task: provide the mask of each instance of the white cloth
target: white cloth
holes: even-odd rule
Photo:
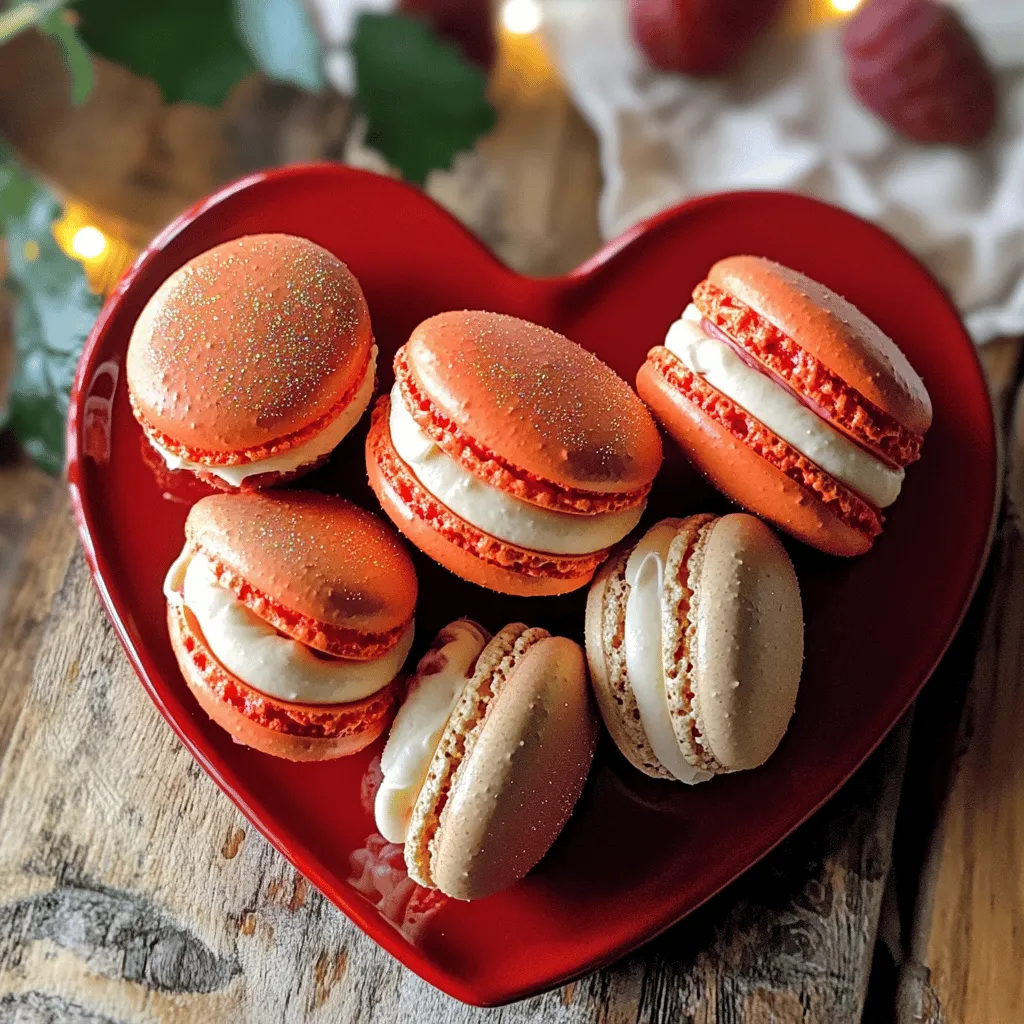
[[[573,98],[599,137],[604,180],[599,219],[605,237],[614,237],[639,220],[696,195],[735,189],[770,188],[806,193],[844,207],[882,226],[923,259],[952,295],[977,342],[1024,332],[1024,2],[1005,0],[958,0],[963,15],[998,72],[1002,99],[999,125],[988,142],[974,150],[915,145],[897,136],[857,102],[848,87],[838,28],[834,24],[803,36],[766,38],[733,77],[708,81],[652,71],[630,39],[625,0],[543,0],[545,35]]]

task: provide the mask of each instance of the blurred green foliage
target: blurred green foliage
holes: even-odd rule
[[[70,390],[81,349],[100,309],[101,299],[90,291],[82,265],[62,253],[50,229],[62,207],[47,189],[35,181],[9,158],[0,167],[0,226],[8,244],[8,267],[5,285],[15,297],[14,337],[15,341],[15,368],[4,409],[0,411],[0,426],[11,427],[31,457],[48,472],[60,473],[64,457],[64,427]]]
[[[408,179],[422,185],[431,170],[449,168],[455,155],[493,127],[496,115],[486,97],[487,76],[478,66],[468,61],[454,45],[441,38],[422,21],[398,15],[363,14],[359,18],[352,47],[356,72],[356,99],[368,125],[367,141]]]
[[[303,0],[80,0],[71,14],[66,0],[26,0],[0,11],[0,45],[17,33],[33,26],[54,37],[70,72],[72,101],[83,103],[95,81],[91,51],[157,83],[165,100],[219,106],[239,79],[258,68],[268,75],[314,91],[324,87],[321,49]],[[0,233],[6,236],[9,254],[6,286],[15,296],[15,369],[6,403],[0,411],[0,426],[12,428],[32,458],[48,472],[58,473],[63,465],[64,429],[70,389],[80,351],[102,303],[89,289],[83,266],[60,251],[50,228],[62,212],[59,201],[17,163],[0,139]],[[493,127],[494,113],[485,96],[486,74],[423,22],[398,15],[363,15],[359,18],[352,48],[356,71],[356,101],[368,124],[368,142],[408,179],[422,184],[432,169],[449,167],[455,155]]]

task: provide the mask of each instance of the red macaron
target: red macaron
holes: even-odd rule
[[[899,494],[905,468],[918,458],[933,417],[926,387],[893,341],[850,302],[804,275],[761,257],[739,256],[719,261],[694,291],[692,304],[669,332],[665,345],[653,348],[637,376],[637,390],[695,466],[723,493],[810,545],[833,554],[851,556],[867,552],[882,531],[883,511]]]
[[[525,596],[561,594],[585,586],[612,546],[636,525],[662,458],[660,438],[650,414],[627,384],[599,359],[558,333],[514,317],[485,312],[454,312],[437,315],[418,326],[395,357],[396,384],[390,396],[378,400],[365,450],[370,482],[386,513],[415,545],[457,575],[494,591]]]
[[[187,517],[185,550],[169,571],[165,588],[170,639],[186,682],[205,712],[240,743],[289,760],[322,760],[356,752],[374,740],[388,726],[400,689],[398,678],[412,642],[417,583],[411,560],[396,535],[378,518],[340,498],[309,492],[209,496],[195,504]]]
[[[367,304],[357,281],[342,261],[310,240],[281,233],[240,237],[201,254],[172,274],[150,299],[134,327],[127,352],[126,369],[132,409],[154,451],[171,470],[187,470],[221,490],[254,490],[285,483],[321,464],[368,408],[374,388],[376,355]]]

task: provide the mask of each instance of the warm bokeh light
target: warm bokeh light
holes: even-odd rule
[[[74,201],[66,203],[63,216],[52,223],[52,234],[63,252],[83,264],[90,289],[98,294],[109,294],[125,271],[135,259],[136,253],[133,247],[121,237],[120,224],[109,217],[101,216],[84,204]]]
[[[78,229],[73,236],[71,242],[71,247],[74,255],[82,259],[96,259],[103,255],[107,248],[107,240],[103,233],[96,227],[91,225],[87,225]]]
[[[542,12],[537,0],[505,0],[502,10],[502,21],[506,29],[510,32],[517,35],[527,35],[536,31],[540,26],[542,19]]]
[[[846,14],[851,13],[857,9],[864,0],[829,0],[836,11],[842,14]]]

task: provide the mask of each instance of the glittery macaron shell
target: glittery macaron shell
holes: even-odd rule
[[[366,638],[366,657],[376,656],[395,644],[414,614],[418,583],[412,562],[397,536],[380,519],[341,498],[310,492],[224,494],[207,497],[191,508],[186,525],[187,541],[221,569],[227,582],[259,615],[264,604],[324,626],[328,636],[353,632],[355,641]],[[334,652],[348,657],[359,656],[358,644]],[[302,641],[326,649],[330,647],[304,634]],[[274,623],[280,629],[288,625],[275,616]]]
[[[770,321],[794,342],[876,406],[911,431],[923,433],[932,425],[932,403],[922,380],[893,340],[851,303],[827,287],[791,269],[761,257],[737,256],[721,260],[710,269],[708,280]]]
[[[198,454],[259,450],[328,416],[343,397],[354,389],[365,374],[373,338],[368,309],[359,283],[344,264],[326,250],[305,239],[282,234],[250,235],[219,245],[187,263],[167,279],[150,300],[135,325],[127,354],[127,378],[136,413],[150,430]]]
[[[691,572],[690,616],[696,627],[693,673],[694,705],[703,741],[726,771],[754,768],[765,762],[781,742],[793,713],[802,670],[804,647],[804,622],[798,581],[789,557],[775,534],[760,520],[745,514],[730,514],[718,520],[711,529],[696,576]]]
[[[444,893],[462,900],[479,899],[508,888],[530,871],[547,852],[572,815],[590,769],[598,737],[597,716],[588,691],[585,658],[580,646],[561,636],[537,640],[510,668],[506,678],[488,703],[482,722],[466,741],[467,750],[454,775],[434,840],[431,867],[434,882]]]
[[[475,442],[524,473],[561,486],[609,494],[637,491],[650,485],[660,466],[662,453],[657,427],[632,389],[601,360],[558,333],[510,316],[485,312],[449,312],[426,320],[415,329],[403,351],[416,381],[437,411]]]

